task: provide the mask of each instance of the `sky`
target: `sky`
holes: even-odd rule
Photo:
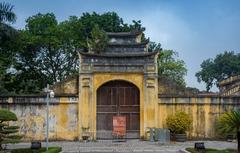
[[[116,12],[125,22],[130,23],[134,20],[141,20],[142,24],[146,28],[145,35],[150,38],[150,41],[158,42],[162,44],[163,49],[171,49],[178,52],[179,58],[185,61],[188,72],[185,78],[186,80],[187,86],[199,88],[201,90],[205,89],[205,83],[198,83],[194,73],[199,72],[202,61],[210,58],[214,58],[216,55],[225,51],[234,51],[240,53],[240,0],[154,0],[88,0],[4,0],[14,5],[14,11],[17,16],[17,21],[13,26],[19,29],[25,28],[25,21],[28,17],[38,13],[44,13],[53,12],[59,21],[67,20],[70,15],[80,16],[85,12],[93,12],[102,13],[112,11]],[[216,86],[211,91],[217,91]]]

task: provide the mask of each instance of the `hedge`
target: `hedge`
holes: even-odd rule
[[[48,151],[46,151],[46,148],[42,148],[38,150],[33,150],[29,148],[14,149],[10,152],[13,153],[58,153],[62,151],[62,148],[60,147],[50,147]]]
[[[44,153],[58,153],[62,151],[62,148],[60,147],[53,147],[51,148],[47,151],[41,152]]]

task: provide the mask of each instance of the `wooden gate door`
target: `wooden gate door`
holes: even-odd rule
[[[107,83],[106,83],[100,87],[97,91],[97,139],[111,139],[112,137],[112,127],[113,129],[112,120],[113,116],[118,115],[122,115],[126,116],[126,121],[127,125],[126,126],[127,134],[126,138],[139,138],[140,134],[140,96],[138,88],[134,85],[128,82],[124,81],[111,81]]]

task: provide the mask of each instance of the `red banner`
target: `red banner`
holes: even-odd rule
[[[125,136],[126,134],[126,116],[113,116],[113,128],[112,135],[115,136]]]

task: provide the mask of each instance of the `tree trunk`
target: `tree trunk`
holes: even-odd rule
[[[238,130],[237,134],[237,138],[238,148],[238,153],[240,153],[240,131]]]

